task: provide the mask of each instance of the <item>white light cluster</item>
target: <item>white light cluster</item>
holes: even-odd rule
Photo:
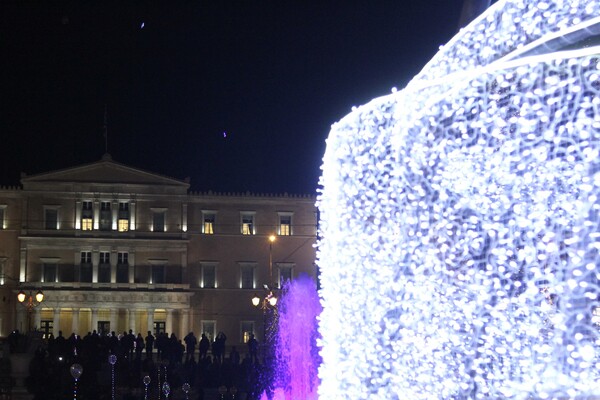
[[[547,0],[500,1],[456,36],[405,89],[378,99],[352,112],[332,128],[325,153],[319,207],[321,214],[321,238],[318,252],[324,309],[320,319],[322,354],[320,397],[327,399],[572,398],[600,393],[599,330],[592,318],[599,304],[600,253],[600,47],[589,47],[509,60],[510,51],[565,29],[572,29],[600,14],[600,2]]]

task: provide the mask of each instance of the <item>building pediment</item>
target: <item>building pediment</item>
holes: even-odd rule
[[[126,187],[128,192],[156,192],[156,191],[180,194],[185,194],[189,188],[189,183],[169,177],[135,168],[114,161],[106,154],[101,161],[70,168],[23,177],[21,182],[25,190],[59,190],[64,189],[80,191],[117,191],[114,189]]]

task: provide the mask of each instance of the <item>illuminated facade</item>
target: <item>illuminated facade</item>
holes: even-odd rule
[[[189,193],[189,183],[122,165],[105,156],[101,161],[68,169],[22,177],[22,188],[4,188],[0,190],[0,206],[2,221],[0,233],[0,295],[4,300],[0,305],[0,335],[6,336],[14,327],[26,332],[28,325],[56,335],[60,329],[66,335],[75,332],[83,335],[92,330],[121,332],[131,330],[145,334],[148,330],[174,333],[181,339],[191,330],[198,338],[203,331],[211,338],[221,330],[228,336],[228,345],[243,343],[250,333],[262,336],[262,313],[251,305],[251,298],[263,290],[263,284],[270,284],[269,265],[271,259],[274,286],[286,279],[293,279],[303,273],[314,276],[316,219],[313,196]],[[46,297],[28,319],[25,307],[16,303],[17,280],[21,288],[42,289]],[[277,234],[275,242],[269,243],[268,236]]]
[[[600,3],[596,1],[510,0],[497,2],[468,26],[460,31],[405,88],[358,108],[334,125],[328,139],[322,175],[323,193],[319,200],[322,234],[318,255],[324,310],[319,321],[323,345],[320,396],[327,399],[455,399],[594,398],[600,394],[600,337],[595,312],[600,304],[600,225]]]

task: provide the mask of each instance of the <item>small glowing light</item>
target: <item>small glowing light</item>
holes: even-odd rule
[[[18,301],[21,303],[25,302],[26,296],[25,292],[21,290],[18,294],[17,297]]]

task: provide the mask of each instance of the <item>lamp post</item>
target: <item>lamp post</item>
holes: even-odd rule
[[[266,359],[270,358],[275,334],[275,326],[277,322],[277,298],[271,290],[265,284],[265,291],[266,293],[262,298],[256,293],[252,299],[252,304],[256,307],[260,307],[263,314],[263,343],[262,348],[263,357]]]
[[[33,309],[43,302],[44,298],[44,293],[39,289],[34,296],[31,290],[27,293],[21,289],[17,295],[17,300],[26,308],[28,317],[28,331],[32,330],[31,329],[31,316]]]
[[[269,283],[270,287],[274,287],[273,282],[272,259],[272,250],[273,244],[276,240],[276,236],[274,235],[270,235],[269,238]]]
[[[277,298],[273,291],[272,252],[273,244],[276,239],[276,235],[270,235],[268,239],[269,241],[269,271],[268,284],[263,285],[264,289],[264,294],[262,297],[257,294],[256,293],[252,299],[252,304],[256,307],[260,307],[263,314],[263,355],[266,356],[271,354],[266,354],[266,350],[271,350],[275,331],[275,325],[277,322]]]

